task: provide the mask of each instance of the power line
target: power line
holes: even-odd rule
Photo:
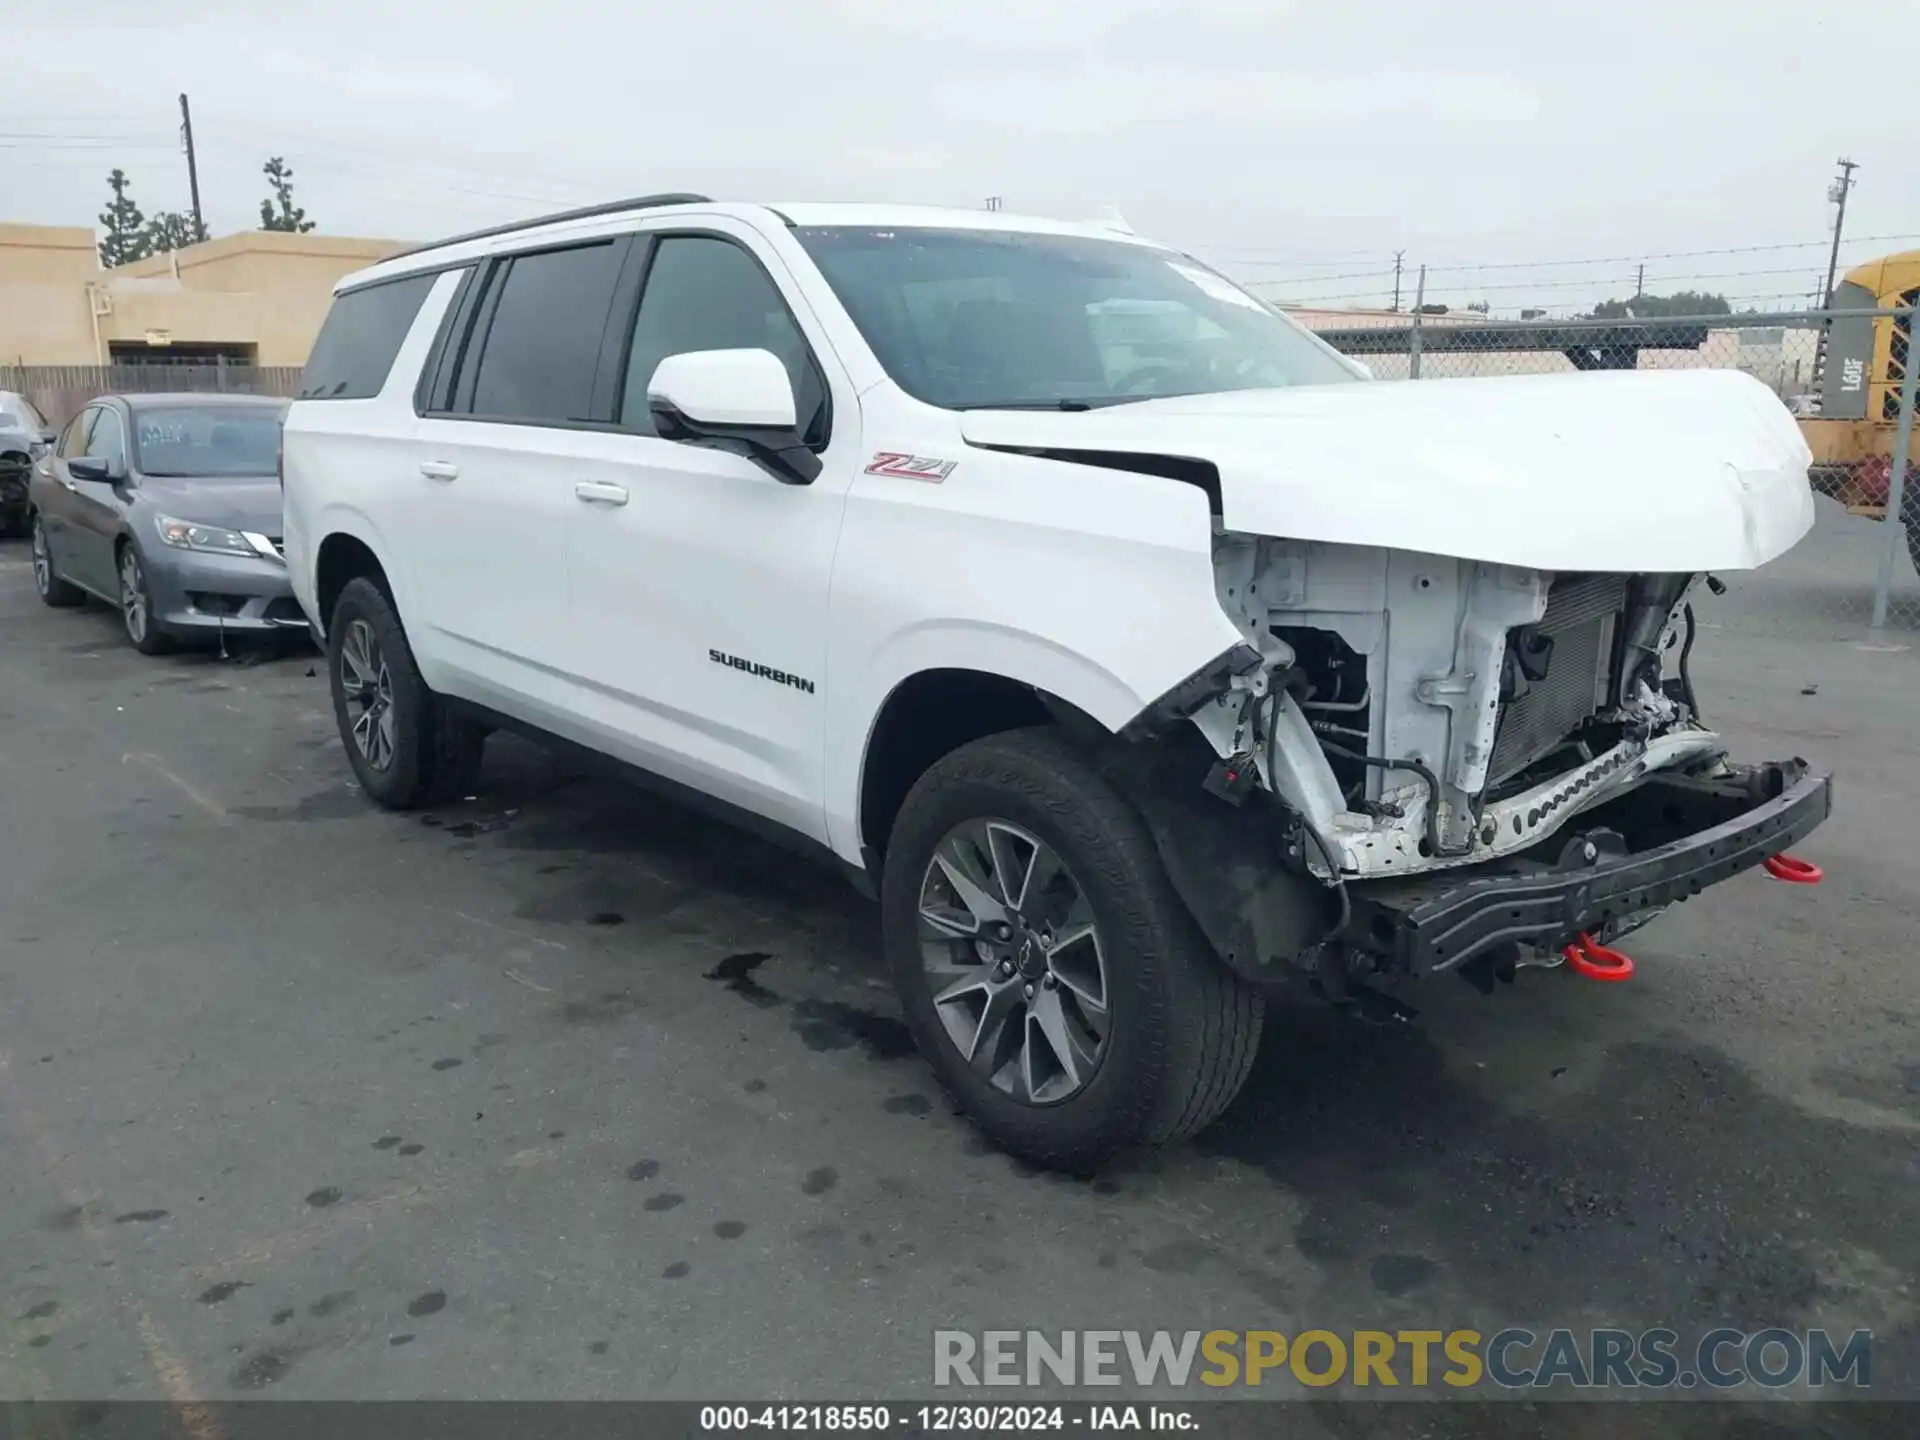
[[[1390,276],[1395,273],[1393,269],[1385,269],[1329,275],[1316,275],[1285,279],[1263,279],[1246,282],[1251,285],[1272,286],[1300,283],[1309,284],[1320,284],[1358,278],[1364,279],[1379,276]]]
[[[1475,265],[1436,266],[1432,269],[1450,272],[1560,267],[1572,265],[1632,264],[1642,261],[1770,252],[1785,250],[1818,248],[1827,244],[1828,240],[1824,237],[1818,240],[1720,248],[1704,250],[1607,257],[1582,260],[1563,260],[1532,262],[1504,262]],[[1857,237],[1853,243],[1920,239],[1919,235],[1907,234]]]
[[[1815,249],[1828,245],[1830,240],[1823,238],[1819,240],[1672,252],[1653,252],[1637,255],[1521,262],[1494,262],[1429,266],[1429,274],[1557,268],[1582,265],[1627,265],[1671,259],[1777,252],[1786,250]],[[1920,234],[1890,234],[1884,235],[1853,237],[1848,245],[1920,240]],[[1307,274],[1297,278],[1307,282],[1328,281],[1352,276]],[[1250,268],[1265,268],[1286,263],[1278,261],[1246,261],[1240,263]],[[1287,283],[1284,279],[1257,283]]]
[[[1635,283],[1633,277],[1620,272],[1601,272],[1589,276],[1537,280],[1501,281],[1488,284],[1457,282],[1440,288],[1447,293],[1478,295],[1483,292],[1532,291],[1555,289],[1603,289]],[[1803,276],[1809,273],[1805,266],[1697,272],[1684,271],[1651,278],[1654,285],[1671,289],[1691,286],[1699,282],[1713,280],[1733,280],[1778,276]],[[1259,280],[1248,282],[1251,288],[1289,287],[1290,295],[1302,284],[1310,286],[1322,281],[1340,278],[1390,278],[1392,271],[1356,273],[1346,277],[1304,277],[1297,282]],[[1645,293],[1642,279],[1640,293]],[[1802,293],[1797,289],[1786,293]],[[1310,293],[1305,298],[1317,298]]]

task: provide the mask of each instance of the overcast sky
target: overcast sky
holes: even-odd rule
[[[1193,250],[1282,299],[1385,300],[1395,251],[1434,266],[1432,298],[1583,307],[1633,286],[1633,258],[1647,256],[1648,291],[1706,287],[1758,305],[1811,292],[1825,266],[1826,186],[1841,153],[1860,162],[1846,257],[1920,246],[1920,0],[1617,0],[1603,5],[1510,0],[959,0],[599,0],[280,0],[61,0],[11,8],[0,28],[8,60],[0,107],[0,219],[90,225],[105,203],[107,170],[125,168],[146,211],[187,206],[176,95],[191,93],[206,219],[216,233],[257,225],[266,156],[283,154],[296,172],[296,198],[325,231],[413,239],[629,193],[687,188],[727,198],[888,199],[976,206],[997,194],[1008,209],[1083,219],[1115,206],[1135,228]]]

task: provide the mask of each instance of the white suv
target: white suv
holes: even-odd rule
[[[1384,384],[1203,264],[1123,232],[982,213],[830,205],[759,206],[666,195],[444,241],[344,280],[284,427],[285,549],[298,597],[326,644],[339,725],[360,784],[381,804],[407,808],[471,786],[487,731],[506,724],[584,746],[833,860],[880,901],[885,946],[908,1021],[941,1081],[1000,1145],[1043,1163],[1085,1170],[1127,1146],[1191,1134],[1229,1103],[1252,1064],[1267,994],[1289,976],[1350,999],[1377,979],[1453,969],[1489,987],[1529,962],[1618,975],[1609,941],[1671,904],[1752,865],[1807,878],[1779,853],[1826,817],[1830,782],[1798,760],[1735,766],[1703,721],[1687,670],[1695,581],[1781,554],[1812,524],[1806,449],[1786,409],[1757,381],[1732,372],[1630,373]]]

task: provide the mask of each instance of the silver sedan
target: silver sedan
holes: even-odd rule
[[[130,642],[144,654],[160,654],[182,641],[306,628],[280,552],[281,494],[277,477],[280,428],[286,402],[261,396],[152,394],[100,397],[65,427],[55,448],[36,465],[29,487],[29,520],[36,587],[49,606],[76,605],[91,593],[120,609]]]

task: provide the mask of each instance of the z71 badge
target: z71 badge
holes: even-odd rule
[[[952,473],[958,462],[895,452],[877,452],[865,469],[866,474],[912,479],[932,483],[940,483]]]

